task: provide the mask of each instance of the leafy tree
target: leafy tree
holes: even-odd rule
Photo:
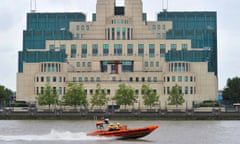
[[[107,97],[107,94],[105,89],[101,89],[101,88],[100,84],[97,84],[97,89],[96,89],[94,94],[92,96],[91,101],[92,107],[97,106],[102,107],[100,106],[104,106],[109,100]]]
[[[56,91],[57,90],[52,89],[50,85],[47,85],[44,90],[43,93],[39,94],[37,98],[38,104],[41,105],[48,105],[50,111],[51,104],[52,105],[56,105],[58,102],[58,95]]]
[[[135,101],[136,103],[137,99],[137,95],[136,97],[134,89],[129,86],[126,86],[126,84],[121,84],[120,83],[119,88],[116,92],[114,98],[113,96],[113,100],[115,100],[117,105],[124,105],[126,109],[127,104],[128,105],[133,105]]]
[[[156,102],[157,102],[159,101],[159,97],[155,91],[151,88],[150,89],[150,85],[143,84],[141,90],[142,96],[143,94],[144,105],[149,106],[150,108],[156,104]]]
[[[71,83],[68,85],[68,89],[66,93],[63,97],[63,100],[66,106],[67,105],[74,106],[76,110],[77,106],[82,106],[86,107],[88,104],[87,98],[87,94],[84,88],[83,84],[79,84]]]
[[[223,94],[223,99],[225,100],[229,100],[235,102],[240,102],[240,79],[239,77],[235,77],[231,79],[229,78],[227,81],[227,85],[225,89],[224,87]]]
[[[0,85],[0,103],[1,105],[5,103],[3,102],[9,103],[10,101],[10,96],[14,93],[9,89],[5,88],[4,86]]]
[[[170,105],[176,105],[176,109],[178,106],[178,105],[182,105],[185,101],[183,97],[184,94],[180,91],[180,88],[177,84],[171,89],[170,94],[168,98],[169,104]]]

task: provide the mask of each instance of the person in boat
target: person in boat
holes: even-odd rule
[[[96,128],[99,129],[104,129],[103,122],[101,121],[97,121],[96,124]]]
[[[109,124],[109,119],[104,117],[101,117],[101,119],[105,124]]]
[[[112,131],[115,130],[114,124],[112,123],[111,122],[108,126],[108,131]]]
[[[117,123],[115,127],[115,130],[120,130],[121,128],[120,123]]]

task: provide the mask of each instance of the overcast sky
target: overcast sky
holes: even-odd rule
[[[239,11],[240,0],[168,0],[168,11],[216,11],[218,16],[218,69],[219,89],[223,89],[226,85],[227,78],[237,77],[236,76],[240,77],[240,29],[240,22]],[[0,84],[15,91],[16,89],[16,75],[18,68],[18,51],[22,50],[22,33],[26,26],[26,13],[30,11],[30,0],[1,0],[0,9],[0,80]],[[90,22],[91,14],[95,12],[96,8],[96,0],[37,0],[37,12],[82,12],[86,14]],[[156,16],[158,12],[162,11],[162,0],[143,0],[143,9],[147,14],[150,21],[156,20]],[[125,0],[116,0],[118,5],[122,5]],[[164,8],[167,8],[166,0]]]

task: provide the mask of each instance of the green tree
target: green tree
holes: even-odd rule
[[[144,104],[145,105],[150,107],[151,108],[153,107],[151,106],[157,105],[155,104],[159,101],[159,97],[156,92],[156,91],[153,90],[150,86],[150,85],[143,84],[141,88],[141,92],[143,96]]]
[[[124,105],[126,109],[127,104],[128,105],[133,105],[135,101],[136,103],[137,99],[137,95],[136,97],[134,89],[129,86],[128,86],[125,84],[121,84],[120,83],[119,88],[116,92],[114,98],[113,96],[113,100],[115,100],[117,105]]]
[[[64,100],[65,105],[74,106],[76,110],[77,106],[82,106],[86,107],[88,104],[87,98],[87,94],[84,88],[83,84],[70,83],[69,85],[68,83],[68,89],[66,93],[63,97],[63,102]]]
[[[176,109],[178,106],[178,105],[182,105],[185,101],[183,97],[184,94],[181,92],[180,88],[177,84],[173,87],[172,88],[169,95],[168,99],[169,103],[169,105],[176,105]]]
[[[14,94],[13,93],[10,89],[6,88],[5,87],[5,86],[0,85],[0,104],[1,106],[5,104],[9,104],[10,102],[10,96]]]
[[[227,86],[224,88],[223,93],[223,99],[225,100],[229,100],[233,102],[240,102],[240,79],[239,77],[235,77],[231,79],[230,77],[227,81]]]
[[[43,93],[39,94],[37,98],[38,104],[42,106],[43,105],[48,105],[50,111],[51,104],[52,105],[56,105],[58,102],[58,95],[56,91],[55,89],[54,91],[53,87],[52,89],[50,85],[47,85],[44,90]]]
[[[94,94],[93,94],[90,102],[91,102],[92,107],[97,106],[101,107],[105,105],[106,105],[106,103],[110,100],[107,98],[107,94],[105,89],[101,89],[101,88],[100,84],[97,84],[97,89],[96,89]]]

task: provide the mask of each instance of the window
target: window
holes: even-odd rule
[[[87,44],[82,44],[81,49],[82,47],[82,58],[86,58],[87,56]]]
[[[51,44],[49,47],[50,50],[54,50],[55,49],[55,45]]]
[[[84,62],[82,62],[82,67],[85,67],[86,65],[86,63]]]
[[[152,30],[156,30],[156,25],[152,25]]]
[[[122,39],[125,40],[126,40],[126,28],[122,28]]]
[[[128,44],[127,47],[127,55],[129,56],[133,56],[133,44]]]
[[[62,77],[59,77],[59,82],[62,82]]]
[[[166,45],[164,44],[160,44],[160,57],[164,57],[166,52]]]
[[[182,82],[182,76],[178,76],[178,82]]]
[[[157,29],[160,30],[161,26],[160,28],[160,25],[157,25]]]
[[[174,76],[172,76],[172,82],[175,82],[176,81],[176,77]]]
[[[150,76],[149,78],[148,76],[148,82],[151,82],[152,81]]]
[[[132,76],[131,78],[130,76],[129,81],[132,82],[133,80]]]
[[[65,44],[61,44],[60,46],[60,50],[61,50],[65,51],[66,49],[66,45]]]
[[[156,63],[156,67],[159,67],[160,65],[158,60]]]
[[[80,62],[77,62],[76,66],[77,64],[77,67],[80,67]]]
[[[91,67],[92,63],[91,65],[91,62],[88,62],[87,65],[89,67]]]
[[[83,81],[82,77],[79,77],[79,82],[83,82]]]
[[[188,94],[188,87],[186,85],[185,90],[185,94]]]
[[[81,27],[82,32],[83,31],[85,30],[85,26],[83,24]]]
[[[112,40],[115,40],[115,28],[112,28]]]
[[[144,44],[139,44],[138,47],[138,56],[139,56],[143,57],[144,55]]]
[[[94,82],[95,81],[93,76],[92,78],[91,76],[91,82]]]
[[[153,44],[149,44],[149,57],[151,57],[151,58],[155,56],[155,45]]]
[[[148,67],[148,61],[145,61],[145,65],[144,63],[145,67]]]
[[[98,45],[97,44],[93,44],[92,47],[92,55],[94,56],[98,56]]]
[[[177,45],[175,44],[171,44],[171,50],[176,50],[177,49]]]
[[[77,82],[77,78],[75,77],[73,77],[73,82]]]
[[[114,44],[114,56],[122,56],[122,44]]]
[[[101,80],[100,77],[97,77],[96,80],[98,82],[102,81]]]
[[[86,28],[86,30],[89,30],[89,25],[87,25]]]
[[[109,44],[103,44],[103,56],[108,56],[109,54]]]
[[[185,78],[185,82],[188,82],[188,76],[185,76],[184,80]]]
[[[71,47],[71,58],[76,58],[76,51],[77,53],[76,49],[77,51],[77,46],[74,44],[72,44]]]
[[[136,78],[136,82],[139,82],[139,78],[137,76]]]
[[[182,44],[182,50],[187,50],[188,47],[187,44]]]
[[[58,79],[54,76],[53,78],[53,82],[56,82],[57,80]]]
[[[118,26],[117,31],[117,40],[120,40],[121,38],[120,36],[121,30]]]
[[[51,81],[49,76],[47,76],[47,82],[50,82]]]
[[[157,82],[157,77],[154,77],[153,80],[155,82]]]
[[[150,63],[150,67],[154,67],[154,62],[151,61]]]
[[[84,80],[86,82],[88,82],[88,77],[85,77]]]

